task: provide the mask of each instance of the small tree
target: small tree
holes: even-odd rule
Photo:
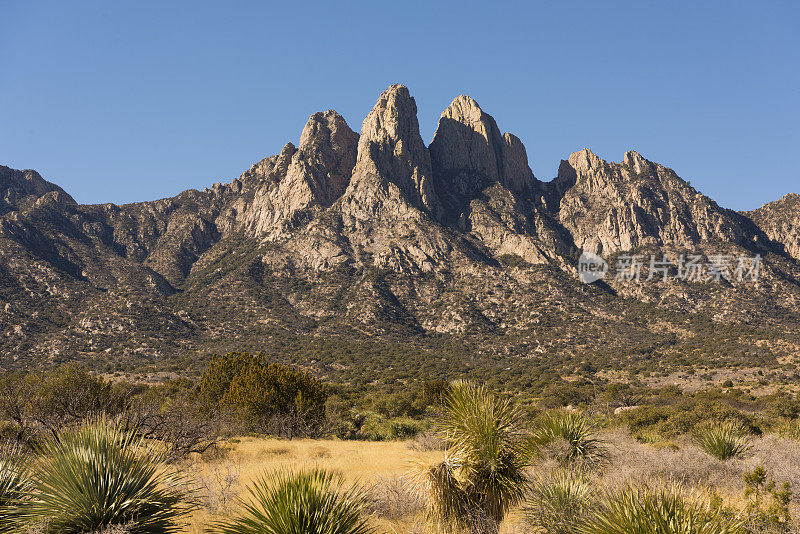
[[[458,380],[451,385],[444,398],[444,411],[437,423],[437,430],[446,436],[449,444],[444,461],[433,464],[422,462],[415,464],[412,476],[417,492],[427,507],[430,517],[441,528],[464,528],[474,534],[493,534],[498,532],[500,524],[510,508],[521,501],[528,484],[526,469],[530,464],[529,440],[521,429],[519,413],[509,400],[501,400],[490,393],[485,387]]]
[[[230,353],[223,356],[215,356],[201,378],[200,389],[202,395],[210,407],[231,414],[249,429],[257,429],[291,437],[298,433],[307,434],[309,421],[323,418],[327,391],[323,382],[315,378],[308,372],[265,361],[263,356],[244,353]]]

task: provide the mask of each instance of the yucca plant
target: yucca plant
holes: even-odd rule
[[[695,496],[684,496],[682,491],[676,486],[653,489],[647,486],[639,487],[629,487],[609,492],[602,501],[597,511],[587,518],[576,531],[581,534],[745,534],[742,524],[723,515],[721,511]]]
[[[80,428],[66,432],[44,444],[38,460],[34,462],[31,480],[31,497],[25,508],[25,516],[28,522],[37,525],[40,531],[50,534],[79,534],[124,525],[126,532],[133,534],[156,534],[176,532],[179,528],[175,521],[192,508],[185,503],[182,479],[167,471],[163,462],[163,455],[114,423],[98,420],[86,424]]]
[[[750,449],[750,437],[746,429],[741,423],[733,421],[727,421],[720,423],[713,423],[699,427],[694,434],[694,442],[707,453],[723,461],[743,455]]]
[[[22,507],[27,493],[27,475],[21,462],[15,461],[9,458],[0,458],[0,534],[12,533],[20,521]]]
[[[541,531],[548,534],[574,534],[593,508],[596,491],[594,485],[583,475],[577,472],[562,470],[550,475],[544,476],[532,485],[531,494],[525,509],[526,520]]]
[[[363,489],[355,486],[345,490],[342,476],[322,469],[312,469],[295,472],[283,472],[263,476],[247,488],[250,499],[242,503],[242,511],[228,520],[215,524],[211,530],[223,534],[365,534],[373,532],[362,515],[365,507],[365,495]]]
[[[588,467],[603,461],[607,458],[607,449],[605,445],[605,441],[597,437],[596,426],[587,416],[580,412],[564,410],[556,410],[543,415],[537,423],[533,433],[533,440],[539,447],[550,450],[561,465],[576,465]]]
[[[430,517],[440,529],[463,528],[474,534],[496,533],[509,508],[521,502],[528,484],[526,469],[530,464],[531,457],[530,440],[521,430],[519,414],[509,399],[502,400],[491,394],[485,387],[462,381],[458,381],[451,384],[444,398],[443,414],[436,423],[436,429],[447,438],[448,447],[444,461],[435,463],[418,462],[413,466],[411,479],[419,497],[426,505]]]

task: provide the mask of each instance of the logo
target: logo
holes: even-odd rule
[[[578,263],[578,271],[580,280],[584,283],[589,284],[602,279],[607,273],[609,269],[608,263],[601,257],[595,254],[588,252],[583,252],[580,256]]]

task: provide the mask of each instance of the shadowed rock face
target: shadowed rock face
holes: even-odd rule
[[[510,134],[501,134],[493,118],[484,112],[474,100],[463,95],[456,98],[441,116],[438,127],[430,147],[431,157],[436,177],[436,186],[442,196],[448,198],[451,210],[457,210],[492,183],[499,183],[512,192],[523,195],[530,192],[537,183],[529,167],[525,148],[519,139]]]
[[[30,170],[21,171],[0,165],[0,192],[2,196],[0,200],[0,216],[21,207],[29,202],[34,201],[49,192],[57,192],[66,202],[75,203],[74,199],[59,187],[43,179],[36,171]]]
[[[494,119],[468,96],[458,96],[443,113],[430,148],[420,137],[415,101],[403,85],[393,85],[381,94],[357,135],[334,110],[312,114],[295,145],[287,142],[280,153],[263,159],[231,182],[161,200],[125,205],[79,205],[64,191],[35,173],[0,167],[0,305],[13,305],[0,332],[0,349],[21,355],[32,342],[38,355],[53,353],[58,342],[90,354],[65,332],[86,332],[74,321],[86,321],[105,336],[131,336],[141,331],[158,340],[196,334],[199,346],[218,336],[238,336],[255,322],[281,325],[291,316],[297,329],[333,318],[351,326],[378,325],[377,333],[400,321],[415,332],[486,332],[508,328],[527,329],[537,309],[552,305],[562,311],[587,296],[574,277],[574,261],[581,250],[607,254],[644,247],[713,250],[718,247],[772,258],[774,278],[759,295],[795,305],[800,299],[800,197],[795,194],[742,215],[719,206],[668,169],[629,151],[620,163],[607,162],[585,149],[562,161],[555,180],[541,183],[533,176],[522,141],[508,133],[502,134]],[[625,296],[644,299],[672,299],[670,306],[703,307],[693,288],[649,293],[615,286]],[[226,319],[213,312],[204,319],[192,318],[191,307],[205,308],[225,302]],[[47,317],[68,317],[65,324],[33,314],[44,304],[55,311]],[[377,273],[392,273],[405,281],[387,285]],[[119,341],[144,347],[149,341]]]
[[[393,85],[381,94],[376,104],[364,120],[358,146],[358,156],[353,175],[353,189],[364,188],[397,189],[403,200],[436,216],[440,213],[441,207],[433,187],[430,157],[419,131],[416,103],[405,86]]]

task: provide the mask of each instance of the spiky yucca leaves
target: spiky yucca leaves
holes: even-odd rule
[[[163,455],[114,424],[103,420],[86,423],[82,428],[64,433],[43,446],[40,459],[34,463],[31,484],[31,499],[24,510],[28,522],[40,525],[44,532],[55,534],[75,534],[90,532],[117,525],[124,525],[130,534],[158,534],[178,531],[176,520],[191,508],[184,503],[183,480],[167,471],[163,463]]]
[[[598,438],[596,432],[596,426],[587,416],[580,412],[564,410],[558,410],[544,414],[535,427],[533,434],[533,441],[540,447],[550,449],[558,461],[563,465],[591,466],[604,461],[607,457],[607,451],[604,440]]]
[[[596,491],[594,485],[582,474],[572,471],[563,470],[543,477],[533,484],[531,493],[525,510],[527,521],[547,534],[574,534],[593,508]]]
[[[365,534],[373,532],[362,515],[365,505],[365,495],[363,490],[356,486],[344,490],[342,476],[322,469],[313,469],[296,472],[283,472],[261,478],[248,487],[249,501],[244,503],[241,514],[214,526],[213,530],[222,534]]]
[[[609,492],[603,500],[598,510],[583,522],[577,531],[581,534],[745,534],[741,523],[725,517],[720,511],[703,502],[696,496],[684,496],[679,487],[675,486],[652,489],[648,486],[638,487],[629,487]]]
[[[746,429],[741,423],[733,421],[720,422],[702,426],[695,431],[694,436],[694,442],[706,452],[720,460],[726,460],[740,456],[747,452],[750,448],[750,439],[749,434]]]
[[[521,431],[520,416],[509,399],[501,400],[490,393],[485,387],[462,381],[453,382],[445,396],[443,414],[436,424],[438,431],[447,437],[449,444],[444,462],[432,465],[418,463],[413,468],[412,479],[422,501],[426,503],[431,518],[442,528],[453,526],[463,527],[474,533],[496,533],[509,508],[522,501],[528,482],[526,469],[530,464],[531,455],[529,438]]]
[[[20,521],[22,507],[27,493],[27,474],[22,462],[0,457],[0,534],[12,533]]]

